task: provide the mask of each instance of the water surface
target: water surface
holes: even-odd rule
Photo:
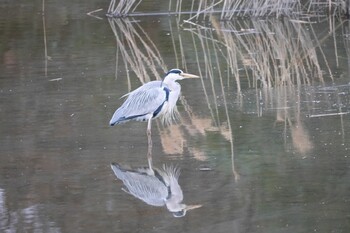
[[[0,113],[1,148],[0,165],[0,231],[5,232],[314,232],[346,232],[350,231],[349,182],[350,177],[349,102],[350,91],[348,22],[315,20],[316,24],[302,24],[286,20],[219,22],[222,32],[208,30],[216,21],[199,22],[197,26],[185,24],[179,27],[177,17],[143,17],[112,21],[90,17],[85,14],[94,9],[107,8],[106,4],[91,0],[73,2],[47,1],[44,18],[41,12],[41,1],[30,4],[6,2],[1,4],[0,17],[1,42],[0,89],[1,100]],[[147,81],[162,77],[165,70],[176,67],[201,76],[202,80],[185,80],[181,82],[183,96],[178,104],[182,120],[176,125],[165,127],[158,121],[153,122],[153,160],[156,167],[165,163],[178,165],[182,171],[179,181],[183,191],[185,204],[202,204],[201,208],[188,212],[184,218],[174,218],[166,209],[149,206],[122,191],[122,183],[116,180],[110,167],[112,161],[138,166],[147,165],[146,155],[147,149],[146,124],[134,122],[114,127],[107,126],[111,115],[122,102],[119,97]],[[256,31],[245,38],[231,32],[240,28]],[[265,55],[279,57],[274,62],[263,64]],[[328,29],[332,23],[337,26],[334,32]],[[144,9],[149,9],[149,3],[145,2]],[[239,54],[236,63],[233,54]]]

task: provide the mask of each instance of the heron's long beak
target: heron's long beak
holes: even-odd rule
[[[183,73],[179,75],[183,76],[181,77],[188,78],[201,78],[199,76],[187,73]]]
[[[196,209],[202,207],[202,205],[188,205],[184,208],[187,210],[191,210]]]

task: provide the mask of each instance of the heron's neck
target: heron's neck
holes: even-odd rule
[[[163,84],[166,84],[171,91],[175,91],[180,89],[181,87],[178,83],[173,80],[169,80],[165,79],[163,82],[165,83]]]
[[[166,202],[166,206],[168,210],[173,211],[178,211],[184,208],[184,204],[182,204],[174,200],[169,200]]]

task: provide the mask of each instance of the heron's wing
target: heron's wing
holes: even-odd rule
[[[123,103],[121,107],[116,110],[110,122],[111,124],[129,120],[147,115],[153,113],[163,104],[166,99],[166,93],[164,90],[164,86],[161,81],[154,81],[147,83],[133,91],[127,94],[127,100]]]
[[[157,206],[163,206],[168,195],[169,194],[168,189],[157,177],[150,175],[145,171],[145,173],[134,170],[125,170],[117,164],[112,164],[111,167],[118,178],[123,181],[124,185],[127,187],[129,193],[136,197],[136,198],[140,199],[150,205]]]
[[[127,97],[128,96],[137,91],[142,90],[146,90],[156,87],[168,86],[166,84],[161,81],[151,81],[147,83],[146,83],[134,90],[128,93],[127,93],[120,97],[121,98]]]

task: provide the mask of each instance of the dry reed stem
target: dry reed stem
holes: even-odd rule
[[[272,93],[268,91],[270,87],[278,86],[299,87],[303,84],[310,84],[315,80],[323,82],[323,77],[316,51],[321,49],[318,43],[313,42],[318,39],[312,30],[307,31],[299,22],[281,21],[253,21],[252,25],[242,24],[238,21],[234,23],[230,22],[220,22],[211,17],[212,24],[216,30],[209,30],[210,28],[190,22],[190,27],[186,29],[191,32],[196,53],[197,62],[204,63],[204,73],[201,71],[201,76],[205,75],[209,80],[211,87],[208,91],[203,84],[203,88],[206,95],[217,96],[216,85],[218,79],[222,79],[221,69],[222,59],[226,61],[228,65],[228,76],[234,76],[236,79],[235,83],[239,94],[241,77],[238,71],[243,69],[246,74],[253,77],[253,82],[252,87],[257,87],[261,86],[265,89],[256,89],[257,93],[256,107],[258,116],[263,115],[263,109],[260,104],[261,102],[269,103],[273,108],[273,103],[268,99],[273,99]],[[219,114],[217,107],[216,97],[209,102],[208,100],[208,107],[216,125],[221,125],[218,120]],[[242,29],[254,32],[249,34],[239,33]],[[224,92],[220,91],[224,94],[228,93],[227,87]],[[199,56],[203,59],[199,61]],[[211,106],[210,102],[215,103]]]
[[[111,0],[109,7],[107,11],[107,14],[111,16],[121,17],[122,16],[126,16],[131,13],[135,11],[135,10],[142,1],[143,0],[120,0],[118,4],[116,4],[116,0]]]
[[[224,80],[221,70],[222,63],[220,62],[221,54],[220,50],[217,47],[218,40],[214,39],[214,35],[211,31],[203,30],[195,30],[189,29],[192,33],[192,39],[195,51],[197,63],[201,63],[200,57],[204,59],[205,67],[203,72],[199,67],[200,76],[209,78],[210,85],[207,89],[204,83],[204,79],[202,79],[202,85],[205,97],[207,100],[208,108],[213,122],[217,131],[219,131],[225,139],[229,141],[230,145],[231,167],[235,181],[238,181],[240,176],[235,166],[234,151],[234,145],[233,134],[228,109],[228,103],[226,98]],[[225,109],[225,119],[221,119],[219,112],[219,105],[216,96],[223,96],[223,106]],[[191,119],[197,119],[187,105],[188,104],[184,104],[186,110],[189,114]],[[214,97],[210,100],[208,93]],[[218,87],[220,91],[218,92],[216,87]],[[194,121],[192,125],[197,125]],[[199,54],[200,50],[203,56]]]
[[[121,55],[124,61],[125,69],[128,71],[129,67],[135,73],[142,83],[150,81],[149,69],[157,79],[162,79],[158,72],[159,66],[165,73],[167,69],[165,64],[156,46],[142,28],[135,22],[128,20],[109,19],[109,21],[113,32],[115,36],[116,40],[117,48],[117,53]],[[116,71],[118,66],[118,60],[117,58],[116,67]],[[127,75],[129,76],[128,72]]]
[[[182,0],[177,0],[173,3],[171,0],[169,3],[168,12],[150,12],[140,13],[140,15],[174,14],[181,15],[186,13],[191,15],[189,21],[198,20],[200,16],[205,18],[214,13],[220,14],[220,20],[231,20],[236,16],[269,17],[273,16],[278,17],[283,15],[288,17],[295,16],[301,16],[307,14],[314,14],[320,16],[321,12],[328,7],[328,14],[331,15],[349,14],[349,4],[347,0],[332,1],[328,0],[321,1],[317,0],[311,0],[302,2],[293,0],[266,0],[256,1],[234,0],[193,0],[191,3],[191,7],[190,11],[183,11],[182,6]],[[116,17],[131,16],[135,16],[134,12],[143,0],[120,0],[117,4],[115,0],[111,0],[107,12],[107,16]]]
[[[47,77],[48,66],[48,62],[49,56],[48,58],[47,41],[46,26],[45,9],[45,0],[42,0],[42,19],[43,33],[44,51],[44,58],[45,64],[44,69],[45,77]]]

